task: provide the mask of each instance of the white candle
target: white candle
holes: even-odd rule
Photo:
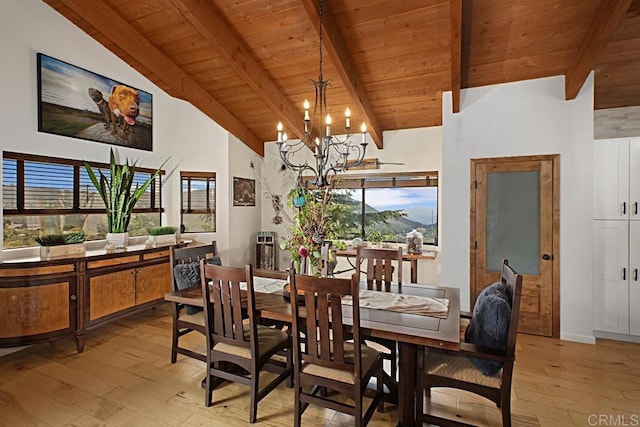
[[[277,140],[278,142],[282,141],[282,134],[283,126],[281,122],[278,122],[277,128],[278,134]]]
[[[327,114],[325,122],[326,124],[326,136],[330,136],[331,134],[330,126],[331,124],[331,118],[329,114]]]
[[[310,120],[309,113],[309,104],[308,100],[305,99],[303,104],[304,108],[304,119],[305,121],[309,121]]]
[[[347,107],[345,111],[345,115],[346,119],[345,122],[345,126],[347,130],[350,128],[350,115],[351,113],[349,108]]]
[[[362,123],[361,127],[362,137],[362,143],[366,143],[366,133],[367,127],[365,123]]]

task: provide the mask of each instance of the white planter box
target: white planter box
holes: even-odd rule
[[[76,243],[78,244],[73,244],[54,246],[40,246],[40,257],[43,259],[49,259],[63,257],[69,257],[81,255],[85,254],[85,243]]]
[[[166,245],[176,244],[176,233],[171,234],[163,235],[150,235],[147,244],[150,247],[157,248],[155,247]]]

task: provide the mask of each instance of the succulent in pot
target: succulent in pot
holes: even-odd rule
[[[117,249],[126,247],[128,240],[127,230],[134,207],[154,180],[160,173],[167,160],[141,184],[136,181],[134,185],[137,161],[130,163],[128,159],[122,164],[117,164],[113,148],[110,153],[109,177],[99,170],[99,179],[89,163],[84,161],[84,166],[92,183],[103,201],[107,212],[107,248]]]
[[[86,239],[86,235],[84,231],[78,231],[61,234],[48,234],[41,236],[35,238],[35,241],[41,246],[40,251],[41,258],[49,259],[57,257],[80,255],[85,254],[85,248],[84,243]]]
[[[148,228],[149,238],[146,243],[146,246],[155,248],[159,245],[166,244],[176,244],[176,235],[177,227],[171,226],[157,226]]]

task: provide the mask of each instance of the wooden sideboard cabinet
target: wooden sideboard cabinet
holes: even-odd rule
[[[38,263],[26,263],[13,266],[4,266],[0,270],[0,332],[0,347],[10,347],[51,340],[75,333],[77,325],[77,262],[65,262],[45,265]]]
[[[83,352],[86,332],[108,322],[164,303],[163,295],[171,290],[171,270],[169,260],[170,246],[147,249],[142,246],[128,248],[126,252],[110,253],[103,251],[88,252],[85,256],[52,261],[28,260],[18,260],[6,261],[0,264],[0,330],[0,347],[16,346],[48,341],[65,336],[75,335],[78,351]]]

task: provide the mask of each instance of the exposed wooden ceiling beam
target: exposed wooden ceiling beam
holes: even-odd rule
[[[460,112],[461,69],[462,31],[462,0],[450,0],[450,39],[451,61],[451,79],[452,101],[452,112],[456,113]]]
[[[565,96],[567,100],[574,99],[582,87],[589,73],[595,66],[598,55],[606,45],[610,38],[614,33],[633,0],[601,0],[588,29],[582,41],[574,62],[570,65],[565,78]]]
[[[274,136],[275,134],[275,119],[280,116],[286,129],[292,131],[299,139],[304,139],[304,132],[302,116],[297,114],[295,110],[279,88],[275,85],[264,68],[259,64],[255,58],[246,48],[239,38],[220,17],[219,13],[212,8],[209,3],[198,0],[171,0],[184,16],[200,33],[206,40],[214,46],[239,75],[256,93],[274,113]]]
[[[364,85],[362,84],[352,63],[345,43],[335,22],[333,15],[325,3],[323,5],[323,35],[324,47],[328,53],[346,89],[357,106],[364,113],[364,120],[367,124],[367,129],[377,147],[383,149],[382,129],[378,119],[374,112],[364,91]],[[311,20],[317,31],[320,29],[319,17],[319,5],[318,0],[301,0]]]
[[[264,155],[264,142],[260,139],[195,81],[191,78],[179,67],[102,0],[60,0],[63,4],[85,20],[97,30],[143,65],[174,90],[182,98],[190,102],[223,127],[242,141],[259,155]]]

